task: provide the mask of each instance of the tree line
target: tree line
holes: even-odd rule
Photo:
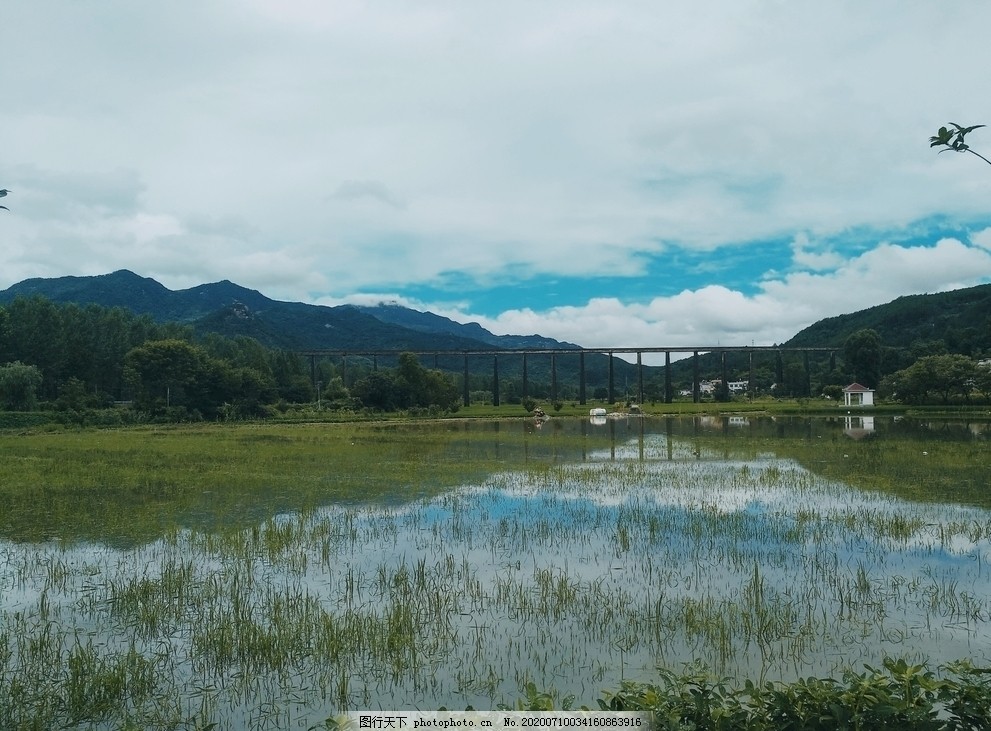
[[[125,402],[138,414],[169,420],[259,417],[291,404],[308,404],[319,398],[327,407],[393,410],[408,408],[458,409],[458,387],[448,375],[422,367],[413,354],[404,354],[395,369],[378,369],[369,364],[355,363],[350,366],[351,383],[346,386],[340,367],[324,362],[312,375],[301,357],[292,352],[267,348],[254,339],[241,336],[228,338],[213,333],[197,337],[191,325],[155,322],[150,316],[96,305],[58,304],[40,296],[19,297],[0,309],[0,409],[27,411],[43,406],[64,412],[79,414]],[[321,388],[316,388],[310,377],[315,375]]]
[[[909,404],[937,403],[944,405],[956,402],[969,403],[977,399],[991,402],[991,359],[982,359],[979,351],[973,356],[957,352],[950,352],[945,341],[918,341],[907,349],[894,350],[885,347],[879,334],[875,330],[863,329],[852,334],[847,340],[845,347],[846,360],[851,365],[855,380],[863,385],[877,389],[882,398]]]
[[[746,398],[749,394],[731,394],[726,387],[726,380],[752,382],[758,394],[789,398],[805,398],[825,396],[835,400],[842,399],[842,388],[854,382],[876,390],[880,398],[912,405],[991,402],[991,352],[983,347],[970,347],[950,338],[914,341],[906,347],[889,346],[873,328],[861,328],[848,336],[833,356],[807,357],[777,353],[754,359],[752,371],[747,364],[748,354],[726,354],[728,367],[713,371],[711,360],[701,374],[704,379],[718,384],[711,396],[715,401],[729,401],[735,398]],[[648,398],[659,391],[660,380],[645,383]],[[678,388],[691,388],[691,382],[678,381]]]
[[[155,322],[150,316],[96,305],[56,304],[40,296],[18,298],[0,309],[0,409],[25,412],[41,407],[65,413],[69,419],[125,401],[134,415],[163,420],[257,418],[299,405],[348,410],[399,411],[439,413],[458,411],[461,398],[460,375],[422,366],[413,354],[405,353],[388,368],[355,357],[346,366],[324,360],[312,366],[295,353],[265,347],[256,340],[243,336],[197,335],[189,324]],[[977,357],[947,352],[946,343],[930,343],[907,349],[886,348],[876,330],[863,329],[846,338],[841,364],[826,370],[813,364],[814,375],[799,361],[790,360],[757,367],[754,378],[760,389],[788,398],[825,394],[839,399],[841,387],[854,380],[879,391],[881,396],[911,404],[991,401],[991,367]],[[521,384],[505,378],[500,388],[504,403],[522,402]],[[489,379],[471,373],[468,385],[474,400],[493,386]],[[645,382],[646,400],[664,400],[662,375]],[[573,384],[560,384],[559,399],[574,400]],[[530,383],[530,396],[546,396],[546,384]],[[596,388],[591,397],[606,398]],[[727,392],[715,396],[730,399]]]

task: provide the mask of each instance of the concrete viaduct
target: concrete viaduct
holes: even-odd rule
[[[371,358],[377,366],[377,357],[395,357],[408,352],[420,356],[463,356],[464,367],[463,403],[470,406],[469,387],[469,358],[491,357],[493,365],[493,405],[500,406],[499,383],[499,356],[522,356],[523,397],[528,395],[527,363],[531,356],[549,356],[551,363],[551,398],[557,400],[557,358],[579,356],[579,403],[587,404],[586,389],[585,358],[587,354],[608,354],[608,403],[615,402],[614,361],[616,354],[636,354],[638,402],[643,402],[644,396],[642,356],[646,353],[663,353],[665,357],[665,401],[670,402],[673,397],[671,378],[671,353],[691,354],[693,361],[693,401],[700,401],[699,354],[720,353],[725,382],[726,353],[749,353],[749,366],[748,393],[755,393],[754,372],[754,354],[775,353],[779,359],[784,352],[802,353],[807,381],[810,373],[809,362],[810,353],[830,353],[830,369],[835,366],[835,347],[728,346],[635,347],[543,349],[412,350],[301,350],[296,353],[310,358],[311,378],[316,386],[316,359],[326,357],[340,357],[346,374],[348,356]]]

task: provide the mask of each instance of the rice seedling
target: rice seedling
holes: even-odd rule
[[[24,520],[37,514],[36,527],[0,525],[0,695],[19,699],[0,716],[0,727],[133,725],[309,728],[338,710],[511,704],[530,687],[534,703],[554,703],[569,695],[589,699],[605,686],[656,680],[656,667],[696,662],[713,673],[762,679],[830,675],[907,650],[941,664],[960,657],[989,658],[991,512],[977,500],[923,500],[890,486],[888,452],[875,448],[853,472],[840,454],[856,453],[856,444],[835,439],[834,427],[816,422],[772,439],[755,422],[746,439],[696,423],[641,422],[631,431],[593,433],[577,424],[537,433],[513,424],[494,432],[471,424],[210,428],[79,434],[55,452],[96,448],[97,460],[70,468],[46,462],[47,434],[7,440],[32,466],[3,487]],[[924,451],[974,455],[987,446],[965,441]],[[56,515],[28,506],[42,494],[29,480],[41,479]],[[77,499],[80,524],[73,525],[66,506]],[[909,458],[905,440],[892,438],[894,452]],[[130,459],[158,471],[140,478]],[[97,520],[112,516],[101,535]]]

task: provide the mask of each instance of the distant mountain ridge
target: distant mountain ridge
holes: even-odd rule
[[[259,292],[225,280],[181,290],[171,290],[153,279],[140,276],[128,270],[120,270],[106,275],[27,279],[0,292],[0,304],[8,303],[19,296],[41,296],[57,303],[94,304],[107,307],[121,307],[161,322],[178,322],[191,325],[197,332],[214,332],[231,337],[241,335],[255,338],[267,346],[286,349],[478,350],[523,348],[576,349],[580,346],[539,336],[498,336],[482,328],[478,323],[462,324],[441,316],[394,305],[359,307],[350,305],[326,306],[272,300]]]
[[[119,270],[109,274],[90,276],[68,276],[53,278],[31,278],[13,285],[0,293],[0,303],[9,302],[17,296],[40,295],[58,303],[96,304],[107,307],[122,307],[137,313],[150,315],[158,322],[177,321],[189,322],[239,300],[253,309],[264,309],[272,301],[260,293],[237,285],[227,280],[211,284],[205,284],[185,290],[170,290],[152,278],[142,277],[128,270]]]
[[[970,355],[991,351],[991,283],[967,288],[931,294],[902,296],[890,302],[848,314],[822,319],[799,332],[784,345],[793,346],[841,346],[849,335],[861,329],[872,329],[879,333],[884,346],[906,348],[920,342],[943,341],[949,351]]]
[[[463,324],[433,313],[415,310],[397,305],[383,303],[375,306],[361,306],[357,308],[379,320],[422,332],[437,333],[447,332],[478,340],[498,348],[541,348],[554,349],[559,348],[574,349],[580,346],[536,335],[519,336],[515,335],[495,335],[475,322]]]
[[[495,335],[476,323],[461,324],[445,317],[392,304],[324,306],[273,300],[260,293],[226,280],[173,291],[156,281],[124,269],[106,275],[27,279],[0,292],[0,305],[20,296],[40,295],[55,302],[121,307],[163,322],[189,323],[197,332],[251,336],[270,347],[298,350],[316,349],[353,350],[475,350],[524,348],[574,350],[581,346],[537,335]],[[862,328],[876,329],[886,346],[906,348],[921,341],[943,341],[949,351],[971,354],[991,352],[991,283],[947,292],[899,297],[891,302],[844,315],[821,319],[782,344],[789,347],[835,346],[839,350],[849,335]],[[680,344],[644,343],[644,347]]]

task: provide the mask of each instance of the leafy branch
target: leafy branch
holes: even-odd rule
[[[966,127],[950,122],[952,128],[945,126],[939,128],[937,135],[930,137],[931,147],[944,147],[939,152],[953,151],[958,152],[968,152],[978,157],[991,166],[991,160],[976,152],[965,142],[965,136],[974,130],[986,125],[977,125]]]

